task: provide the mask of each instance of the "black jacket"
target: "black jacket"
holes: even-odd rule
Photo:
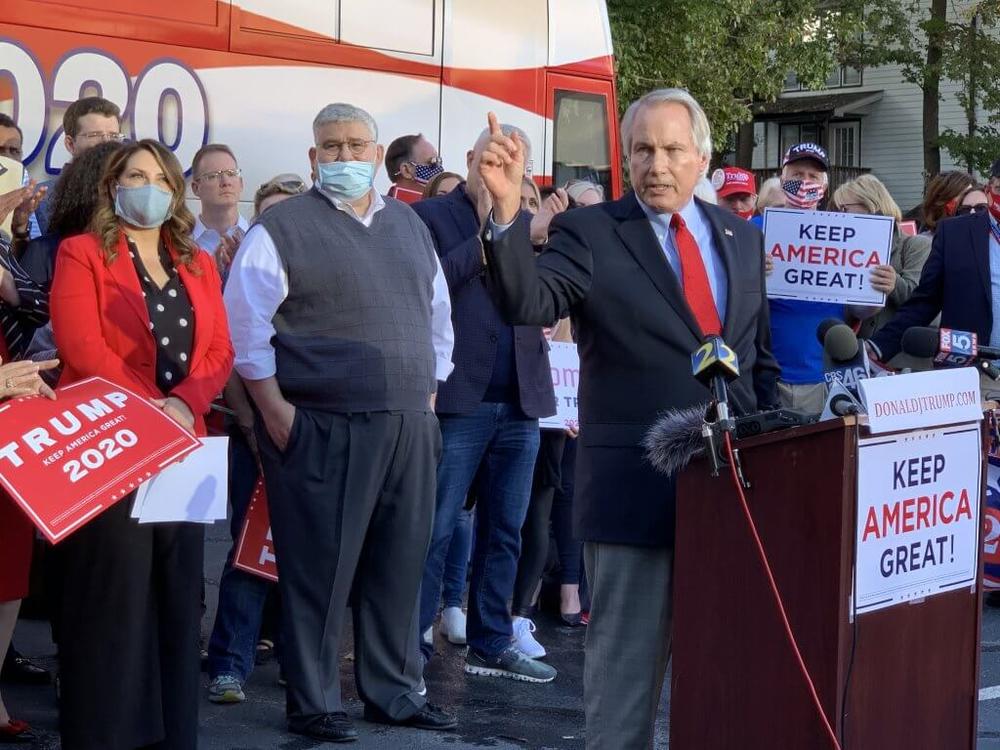
[[[904,332],[911,326],[928,326],[940,312],[942,327],[977,333],[979,343],[988,344],[994,324],[993,320],[989,238],[991,232],[987,214],[974,214],[948,219],[937,226],[929,255],[923,267],[918,286],[888,324],[879,330],[872,339],[880,350],[884,361],[890,361],[901,349],[901,339]]]
[[[571,313],[581,357],[579,397],[581,429],[574,510],[577,537],[590,541],[657,546],[672,545],[674,524],[674,481],[654,472],[640,444],[659,412],[674,407],[681,408],[707,402],[711,394],[691,376],[691,354],[701,343],[700,333],[677,279],[637,199],[631,193],[623,199],[561,214],[553,221],[549,247],[536,260],[530,244],[528,223],[522,218],[497,239],[486,232],[487,273],[502,311],[512,323],[543,323]],[[710,224],[728,275],[728,296],[723,338],[737,353],[742,375],[729,386],[735,411],[748,412],[777,403],[776,384],[779,368],[771,353],[762,238],[759,229],[718,207],[698,202]]]
[[[418,202],[410,205],[429,228],[448,283],[451,300],[455,342],[452,358],[455,368],[446,382],[439,387],[436,409],[440,414],[469,414],[480,405],[491,381],[501,328],[508,327],[485,285],[482,247],[476,210],[461,185],[447,195]],[[516,388],[516,402],[528,417],[537,418],[556,414],[555,399],[548,357],[548,345],[539,326],[554,324],[555,318],[542,323],[512,327]]]

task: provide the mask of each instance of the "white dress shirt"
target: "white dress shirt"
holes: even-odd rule
[[[211,255],[215,254],[221,240],[221,236],[219,232],[204,225],[200,215],[198,215],[195,226],[192,232],[192,237],[197,245]],[[245,233],[249,230],[249,223],[242,215],[238,214],[236,224],[228,229],[225,234],[230,234],[234,229],[238,228]]]
[[[274,376],[276,372],[275,355],[271,340],[275,333],[273,317],[288,295],[288,278],[272,238],[262,225],[256,223],[247,233],[233,262],[224,292],[224,297],[235,355],[235,367],[240,376],[252,380],[259,380]],[[432,339],[435,352],[437,381],[445,381],[454,368],[451,357],[454,345],[450,298],[446,280],[439,260],[435,252],[436,272],[433,281],[432,312]],[[385,207],[384,199],[373,189],[373,198],[367,211],[359,217],[351,205],[335,198],[325,191],[320,191],[336,207],[367,227],[371,226],[375,213]]]

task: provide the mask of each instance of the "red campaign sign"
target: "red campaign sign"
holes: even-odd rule
[[[56,543],[135,490],[137,486],[201,445],[200,441],[147,399],[102,378],[94,377],[57,389],[55,401],[35,395],[0,404],[5,435],[0,441],[0,483],[49,540]]]
[[[233,566],[276,583],[278,577],[275,552],[272,538],[266,492],[263,477],[259,476],[249,505],[238,543]]]

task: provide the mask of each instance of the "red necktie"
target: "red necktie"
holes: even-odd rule
[[[679,213],[674,213],[671,219],[671,227],[675,233],[675,240],[680,259],[683,291],[686,300],[701,330],[703,335],[717,335],[721,333],[722,328],[703,259],[697,243]]]

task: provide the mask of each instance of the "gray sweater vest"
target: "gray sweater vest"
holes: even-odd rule
[[[410,208],[390,198],[367,227],[337,208],[315,188],[274,206],[258,219],[272,237],[288,278],[288,295],[274,316],[277,380],[285,397],[295,405],[335,412],[427,410],[429,397],[436,387],[431,317],[434,277],[436,272],[435,253],[427,228]]]

